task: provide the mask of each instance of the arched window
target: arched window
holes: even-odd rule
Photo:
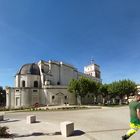
[[[67,98],[69,97],[65,96],[65,100],[67,100]]]
[[[38,81],[34,81],[34,87],[38,87]]]
[[[25,87],[25,81],[23,79],[22,83],[22,87]]]
[[[56,99],[55,98],[55,96],[52,96],[52,100]]]

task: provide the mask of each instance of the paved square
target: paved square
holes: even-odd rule
[[[10,133],[13,133],[18,135],[13,139],[18,140],[67,140],[117,140],[121,140],[121,136],[126,132],[129,127],[129,111],[128,107],[112,107],[114,108],[93,109],[82,110],[66,111],[43,112],[28,112],[6,113],[3,121],[0,122],[0,125],[5,126],[5,125],[9,127]],[[60,123],[64,121],[69,121],[74,122],[74,135],[67,138],[64,138],[60,133]],[[30,116],[28,115],[36,115],[38,119],[36,123],[31,124],[27,124],[26,121],[26,116]],[[136,139],[134,140],[139,140],[140,134],[140,132],[138,132],[129,140]]]

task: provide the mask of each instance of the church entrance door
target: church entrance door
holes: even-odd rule
[[[39,104],[39,96],[37,95],[33,95],[32,100],[32,105]]]
[[[58,105],[60,105],[64,104],[64,94],[63,93],[59,93],[55,95],[57,95],[57,101],[56,101]]]
[[[20,107],[20,97],[16,97],[16,107]]]

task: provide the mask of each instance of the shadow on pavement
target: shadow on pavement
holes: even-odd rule
[[[6,119],[1,121],[0,122],[1,123],[7,123],[21,121],[19,120],[14,120]]]
[[[27,137],[34,136],[45,136],[43,135],[50,136],[61,135],[61,132],[47,133],[37,132],[33,132],[35,133],[27,134],[23,135],[13,134],[13,138]]]
[[[61,132],[45,133],[39,132],[33,132],[35,133],[27,134],[23,135],[13,134],[13,138],[27,137],[34,136],[46,136],[44,135],[48,136],[52,136],[61,135]],[[73,136],[80,136],[86,133],[82,132],[84,131],[79,130],[75,130],[73,134],[72,136],[71,134],[71,138]]]
[[[89,131],[85,132],[88,133],[95,133],[104,132],[117,131],[128,130],[130,128],[124,128],[122,129],[114,129],[102,130]]]
[[[80,136],[86,133],[80,130],[74,130],[74,131],[73,135],[70,136]]]
[[[42,121],[36,121],[33,123],[40,123]]]

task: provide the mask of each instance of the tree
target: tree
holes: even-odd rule
[[[81,98],[83,98],[89,93],[90,89],[90,80],[88,78],[82,77],[79,79],[79,94]]]
[[[79,77],[81,78],[77,80],[76,79],[72,79],[69,84],[68,87],[68,91],[75,94],[77,98],[77,102],[81,104],[83,100],[83,99],[91,90],[91,81],[87,78],[83,77]],[[80,102],[78,101],[79,99],[80,97]]]
[[[120,87],[120,92],[123,94],[127,95],[127,97],[131,95],[129,94],[133,94],[137,91],[137,87],[136,83],[130,80],[123,80],[119,81],[120,86],[119,89]]]
[[[94,97],[94,101],[92,102],[96,102],[97,96],[96,97],[97,93],[97,83],[95,81],[91,80],[89,80],[89,93]]]
[[[79,92],[79,87],[80,89],[79,85],[79,81],[75,79],[73,79],[69,82],[68,87],[68,91],[71,93],[75,94],[76,98],[77,98],[77,102],[79,102],[78,100]],[[80,103],[80,104],[81,104],[82,103]]]
[[[137,86],[134,81],[128,80],[123,80],[115,81],[110,84],[102,84],[98,82],[96,82],[90,79],[84,77],[80,77],[80,79],[76,80],[77,79],[72,79],[69,84],[68,87],[68,91],[75,94],[78,100],[79,98],[81,104],[82,100],[88,93],[93,94],[93,95],[95,98],[95,102],[99,102],[97,100],[100,95],[102,95],[103,101],[102,101],[104,105],[105,101],[105,98],[108,97],[108,101],[111,101],[109,100],[113,99],[113,103],[117,103],[116,102],[118,96],[118,101],[121,104],[125,96],[130,96],[130,94],[134,94],[137,90]]]
[[[101,103],[105,104],[105,99],[108,95],[109,94],[108,89],[109,85],[107,84],[101,84],[99,90],[99,91],[101,94],[103,98],[103,102]]]
[[[111,82],[113,83],[109,84],[108,88],[108,92],[111,97],[114,97],[118,95],[120,91],[119,89],[119,85],[117,81],[114,81],[116,82]]]
[[[119,96],[120,100],[120,104],[122,104],[122,101],[126,95],[128,98],[128,96],[133,93],[134,94],[136,92],[137,88],[136,89],[137,85],[135,84],[136,83],[130,80],[120,80],[118,81],[113,82],[109,85],[108,90],[109,94],[113,96],[111,97],[114,97]]]
[[[98,103],[99,96],[101,95],[100,90],[99,91],[101,84],[102,83],[96,82],[95,83],[95,87],[93,93],[95,97],[95,98],[94,102],[97,103]],[[93,80],[93,82],[94,82],[94,81]]]
[[[121,100],[121,103],[124,98],[124,96],[127,96],[127,100],[128,98],[130,95],[130,94],[134,94],[137,90],[137,85],[135,84],[136,83],[130,80],[120,80],[118,84],[119,86],[119,90],[120,102]]]
[[[74,79],[72,79],[69,84],[68,87],[68,91],[77,95],[78,95],[79,87],[79,85],[78,80]]]

